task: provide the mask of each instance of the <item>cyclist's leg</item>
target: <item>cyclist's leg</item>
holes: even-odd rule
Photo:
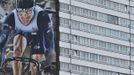
[[[14,55],[13,53],[14,57],[22,57],[22,55],[26,47],[27,43],[27,41],[25,37],[21,35],[20,36],[19,34],[15,36],[13,41],[14,51]],[[13,64],[13,74],[16,75],[21,75],[21,70],[22,64],[18,61],[14,61]]]
[[[31,45],[32,53],[32,58],[38,61],[39,62],[43,60],[44,60],[44,47],[42,42],[42,38],[40,36],[39,38],[37,34],[34,38],[34,41],[32,41],[32,47]],[[31,67],[31,72],[32,74],[30,75],[36,75],[37,71],[37,66],[36,68],[33,64]],[[38,74],[37,73],[37,75],[38,75]]]
[[[48,56],[46,57],[44,56],[44,54],[41,54],[44,53],[43,51],[40,50],[38,51],[37,51],[37,54],[34,54],[32,56],[33,59],[35,59],[36,61],[40,62],[45,60],[46,62],[44,62],[44,67],[47,66],[51,65],[52,62],[56,62],[56,53],[55,53],[55,50],[51,50],[48,52]],[[33,64],[31,65],[31,75],[36,75],[37,72],[37,67],[36,67]],[[40,53],[38,54],[38,53]],[[40,51],[40,52],[39,52]],[[45,53],[46,54],[46,53]],[[38,75],[38,74],[37,75]]]
[[[32,58],[39,62],[42,61],[43,57],[43,54],[34,54],[33,53]],[[31,75],[38,75],[37,72],[37,67],[34,66],[36,65],[31,64]]]

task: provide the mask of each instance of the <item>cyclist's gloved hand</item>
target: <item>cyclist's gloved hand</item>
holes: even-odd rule
[[[10,30],[10,26],[9,28],[8,24],[2,24],[2,33],[8,34]]]
[[[0,34],[0,44],[4,45],[5,42],[8,36],[10,29],[8,25],[9,24],[2,24],[2,30]]]
[[[9,30],[9,28],[8,24],[3,24],[3,30]]]

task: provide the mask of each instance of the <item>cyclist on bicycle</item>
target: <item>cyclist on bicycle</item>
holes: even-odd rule
[[[41,8],[37,5],[35,5],[35,0],[16,0],[16,9],[13,10],[6,18],[3,24],[3,29],[0,35],[0,44],[4,43],[10,33],[10,30],[15,30],[16,32],[16,36],[15,36],[13,41],[14,51],[14,57],[22,57],[23,54],[26,47],[27,46],[28,46],[30,42],[31,45],[32,55],[33,59],[38,60],[36,61],[41,61],[43,58],[44,53],[45,55],[46,60],[50,65],[50,63],[55,62],[55,56],[56,56],[54,48],[54,38],[52,26],[52,22],[48,14]],[[21,68],[22,64],[18,61],[14,61],[13,64],[13,74],[16,75],[21,75]],[[32,75],[35,75],[36,73],[36,69],[33,65],[32,67]]]

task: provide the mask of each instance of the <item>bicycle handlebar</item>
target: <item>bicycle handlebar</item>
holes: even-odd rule
[[[13,61],[17,61],[26,62],[30,62],[35,64],[37,68],[38,72],[39,70],[39,62],[31,58],[21,57],[15,57],[11,58],[7,58],[2,65],[3,70],[5,67],[6,69],[6,63]]]

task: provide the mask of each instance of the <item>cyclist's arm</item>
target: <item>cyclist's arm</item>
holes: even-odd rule
[[[12,13],[7,16],[2,24],[2,29],[0,33],[0,44],[4,44],[8,37],[10,31],[14,26],[14,14]]]
[[[49,13],[47,13],[43,11],[39,13],[38,20],[40,22],[37,22],[41,24],[39,24],[40,26],[39,27],[41,34],[43,31],[44,35],[43,35],[45,38],[45,44],[47,51],[45,52],[46,58],[53,49],[54,51],[54,35],[52,22],[48,14]]]
[[[7,38],[9,33],[9,29],[8,25],[4,24],[2,26],[2,30],[0,34],[0,44],[4,43],[5,42]]]
[[[48,50],[49,51],[54,50],[54,35],[53,28],[51,27],[47,30],[46,35],[46,47]],[[48,45],[47,46],[47,44],[48,44]]]

